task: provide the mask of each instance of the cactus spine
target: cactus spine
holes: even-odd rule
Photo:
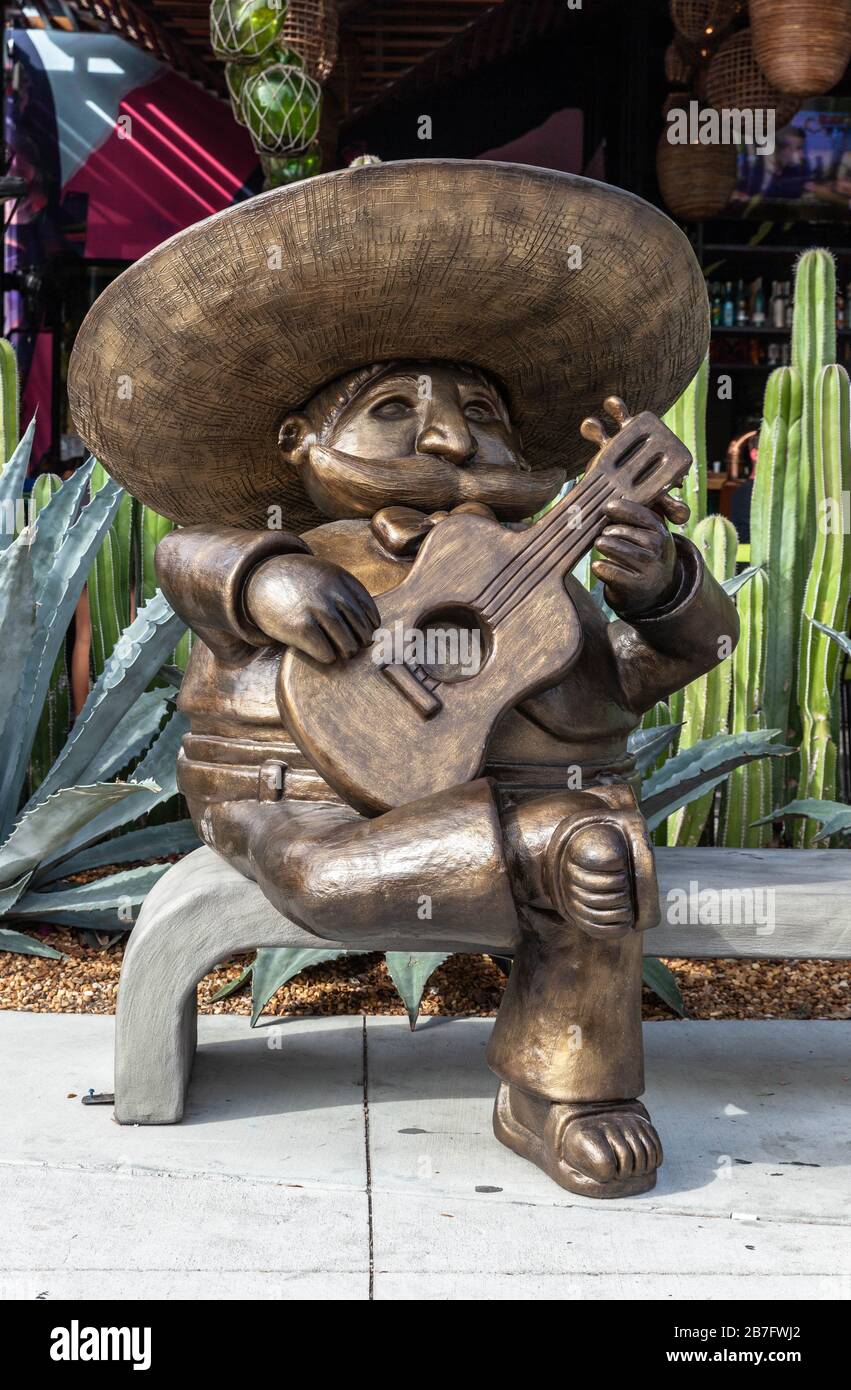
[[[771,374],[767,385],[762,426],[759,441],[759,459],[751,502],[751,563],[763,566],[769,581],[764,610],[765,634],[765,674],[762,694],[765,727],[781,729],[781,741],[789,737],[790,705],[794,692],[798,633],[795,618],[803,568],[798,524],[803,394],[801,378],[795,369],[783,366]],[[771,759],[774,805],[784,804],[787,770],[782,759]]]
[[[845,630],[851,582],[851,539],[845,533],[843,522],[843,501],[851,489],[851,389],[845,368],[829,364],[819,372],[814,393],[811,439],[813,444],[815,545],[804,597],[798,669],[798,697],[802,726],[798,798],[835,800],[838,734],[837,679],[841,653],[839,647],[811,624],[810,618],[836,629]],[[799,843],[809,845],[818,828],[807,819],[798,831]]]
[[[771,581],[764,571],[759,571],[739,591],[737,605],[740,622],[740,639],[732,660],[732,702],[731,733],[754,731],[774,726],[766,723],[764,704],[766,653]],[[770,814],[773,805],[771,760],[763,758],[733,771],[725,785],[721,830],[721,841],[725,846],[755,848],[767,844],[770,838],[770,825],[753,826],[754,821]]]
[[[676,751],[690,747],[701,740],[728,731],[732,672],[729,657],[732,651],[732,635],[730,650],[711,671],[689,684],[685,689],[683,703],[683,724]],[[720,583],[733,576],[739,539],[731,521],[713,514],[699,522],[691,538],[700,551],[708,568]],[[668,844],[682,846],[696,846],[700,841],[713,800],[712,792],[685,806],[668,820]]]

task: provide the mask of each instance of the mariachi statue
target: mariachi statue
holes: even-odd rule
[[[687,539],[668,530],[689,514],[668,489],[681,482],[691,458],[658,419],[695,374],[708,344],[705,282],[684,235],[656,209],[625,192],[577,177],[510,164],[422,160],[336,172],[250,199],[177,235],[127,270],[95,303],[76,343],[69,383],[78,431],[116,479],[181,527],[161,541],[156,560],[163,592],[197,635],[179,699],[191,725],[179,761],[179,784],[202,839],[257,885],[279,912],[321,938],[355,943],[409,923],[433,944],[515,939],[515,962],[490,1042],[487,1061],[499,1078],[495,1135],[572,1192],[605,1199],[652,1188],[662,1146],[642,1103],[641,934],[660,918],[652,851],[635,796],[626,739],[648,709],[718,663],[721,638],[736,641],[736,611]],[[570,571],[589,550],[614,621]],[[585,476],[534,524],[532,519],[577,475]]]

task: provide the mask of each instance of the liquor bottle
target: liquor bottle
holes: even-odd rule
[[[775,328],[784,328],[786,324],[786,306],[782,282],[776,282],[772,303],[772,326]]]
[[[712,287],[711,306],[711,322],[714,327],[720,326],[722,322],[722,307],[721,288],[719,283],[716,281]]]
[[[839,331],[845,327],[846,312],[846,304],[844,291],[840,285],[837,289],[836,304],[836,326]]]
[[[784,288],[785,288],[785,326],[791,330],[793,323],[794,302],[791,283],[786,281]]]
[[[762,279],[761,278],[756,281],[756,287],[753,304],[753,326],[757,328],[761,328],[765,326],[766,320],[766,306],[765,297],[763,289]]]
[[[733,296],[733,291],[732,282],[727,282],[724,297],[722,308],[722,321],[724,327],[733,327],[735,322],[735,302]]]
[[[736,303],[736,324],[740,327],[747,327],[749,321],[748,302],[745,290],[744,282],[740,279],[737,284]]]

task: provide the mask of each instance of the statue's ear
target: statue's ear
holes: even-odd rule
[[[301,413],[292,413],[285,418],[279,430],[278,443],[280,451],[285,461],[299,469],[308,461],[309,447],[316,442],[316,436],[312,425],[307,416]]]

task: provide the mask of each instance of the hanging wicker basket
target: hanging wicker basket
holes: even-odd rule
[[[681,86],[690,82],[696,63],[696,52],[683,40],[681,36],[677,35],[666,50],[664,62],[666,81],[673,86]]]
[[[782,128],[800,107],[800,101],[773,89],[758,65],[753,52],[750,29],[739,32],[724,42],[709,64],[707,84],[708,102],[717,110],[735,110],[774,109],[777,130]]]
[[[730,145],[671,144],[663,130],[657,149],[657,176],[662,196],[667,207],[675,216],[684,221],[701,220],[713,217],[721,213],[727,204],[736,184],[736,150]]]
[[[671,18],[680,35],[690,43],[697,46],[714,43],[723,35],[737,16],[744,8],[744,0],[670,0],[670,10]]]
[[[786,0],[749,0],[755,58],[771,84],[778,91],[805,97],[828,92],[840,81],[851,58],[851,0],[796,0],[793,5]]]
[[[289,0],[278,43],[282,49],[294,52],[302,59],[307,73],[320,82],[326,81],[335,65],[338,49],[339,29],[337,0]]]

